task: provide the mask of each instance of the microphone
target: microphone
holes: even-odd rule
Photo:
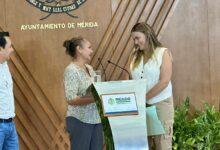
[[[104,80],[107,81],[106,79],[106,75],[105,70],[100,58],[98,58],[98,60],[102,68],[104,76],[105,77]]]
[[[129,71],[122,67],[114,63],[109,60],[107,62],[117,67],[118,67],[126,72],[129,76],[129,80],[132,79],[130,75]]]

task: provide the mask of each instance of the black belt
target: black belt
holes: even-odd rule
[[[13,118],[8,118],[10,119],[0,119],[0,123],[5,123],[3,122],[8,123],[13,121]]]
[[[152,105],[151,104],[147,104],[146,102],[146,107],[151,107]]]

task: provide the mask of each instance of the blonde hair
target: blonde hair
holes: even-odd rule
[[[138,66],[142,58],[144,59],[144,63],[146,63],[148,59],[153,57],[155,49],[158,47],[162,47],[162,45],[158,40],[154,31],[147,23],[143,22],[142,22],[134,25],[131,31],[132,32],[141,32],[145,35],[147,43],[149,44],[148,49],[144,50],[141,50],[135,45],[132,52],[130,56],[130,69],[132,70]]]

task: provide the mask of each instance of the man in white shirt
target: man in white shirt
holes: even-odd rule
[[[14,101],[13,88],[13,83],[9,68],[7,64],[7,60],[9,60],[10,56],[10,54],[14,51],[12,45],[10,37],[8,32],[0,32],[0,150],[18,150],[19,148],[18,136],[16,130],[13,120],[13,118],[15,115]]]

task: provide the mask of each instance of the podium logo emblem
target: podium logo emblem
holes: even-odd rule
[[[111,99],[108,99],[108,104],[110,105],[114,105],[115,104],[115,100],[113,98],[109,98]]]
[[[70,13],[77,9],[88,0],[25,0],[28,2],[32,5],[37,8],[41,11],[47,13],[48,15],[40,19],[41,20],[43,20],[47,18],[52,14],[59,14],[61,13],[69,15],[69,16],[74,18],[78,18],[79,17],[74,15]]]

